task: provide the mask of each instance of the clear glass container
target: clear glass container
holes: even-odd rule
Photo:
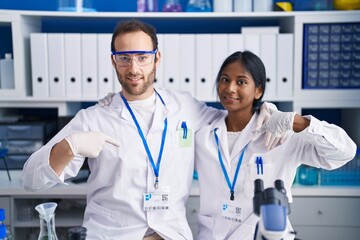
[[[189,12],[212,12],[212,8],[209,0],[189,0],[188,4],[187,5],[186,11]]]
[[[82,12],[95,12],[96,10],[94,7],[93,0],[58,0],[58,11],[63,11]]]
[[[51,215],[46,217],[40,214],[39,216],[40,220],[40,231],[39,235],[38,240],[58,240],[58,238],[55,229],[55,214],[53,214]],[[46,221],[46,218],[48,217],[49,221]]]
[[[180,5],[179,0],[166,0],[163,6],[163,7],[162,11],[165,12],[181,12],[182,10],[181,3]]]

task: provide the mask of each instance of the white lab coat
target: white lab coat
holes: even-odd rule
[[[257,141],[251,142],[252,136],[258,114],[254,115],[237,140],[231,153],[229,151],[227,136],[227,129],[225,124],[224,117],[220,117],[212,123],[201,128],[196,135],[195,146],[195,166],[198,173],[200,192],[200,208],[198,216],[199,231],[198,240],[220,240],[229,239],[253,240],[255,229],[258,217],[253,214],[254,179],[263,178],[265,188],[274,187],[274,180],[279,179],[283,180],[289,200],[292,203],[291,188],[296,172],[296,168],[301,164],[305,164],[319,168],[330,169],[338,168],[353,158],[356,151],[356,145],[348,136],[343,129],[310,116],[305,116],[311,120],[309,127],[300,133],[294,133],[281,145],[267,152],[264,143],[264,134]],[[222,216],[222,205],[224,201],[230,202],[230,192],[218,159],[218,153],[214,135],[214,128],[218,128],[217,133],[221,147],[222,158],[231,182],[232,182],[240,154],[245,145],[249,143],[245,151],[235,187],[235,205],[242,207],[242,223],[225,220]],[[264,175],[257,175],[256,156],[262,156],[264,162],[263,166]]]
[[[168,129],[161,163],[159,179],[159,187],[170,187],[170,210],[147,212],[143,210],[143,195],[148,191],[153,191],[155,178],[153,170],[136,127],[131,116],[119,94],[114,95],[111,105],[103,107],[96,105],[80,111],[58,134],[39,150],[31,155],[24,167],[23,174],[23,184],[26,189],[35,191],[49,188],[57,184],[63,184],[64,179],[76,176],[84,161],[84,157],[77,156],[72,160],[59,178],[48,164],[50,152],[53,145],[72,133],[83,131],[99,131],[121,142],[119,149],[107,143],[99,156],[88,160],[89,167],[91,171],[88,181],[87,206],[85,212],[83,225],[88,229],[87,239],[125,240],[142,239],[148,228],[152,228],[165,239],[193,239],[185,214],[185,204],[191,187],[194,164],[194,132],[198,130],[200,126],[214,119],[216,115],[224,113],[197,101],[188,94],[158,89],[158,91],[166,105],[165,107],[157,96],[154,118],[150,130],[139,117],[138,120],[147,141],[155,163],[157,162],[164,125],[164,118],[168,118]],[[188,129],[188,137],[192,138],[191,146],[187,147],[179,147],[179,131],[182,121],[186,122]]]

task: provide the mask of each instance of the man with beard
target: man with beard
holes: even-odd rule
[[[193,239],[192,234],[185,216],[185,204],[191,187],[194,163],[194,133],[201,127],[225,112],[208,107],[203,103],[196,100],[187,93],[154,88],[153,84],[157,67],[162,56],[157,49],[156,32],[154,28],[139,21],[133,20],[120,23],[114,31],[111,44],[111,60],[123,90],[113,96],[110,103],[104,106],[96,105],[79,111],[67,125],[43,147],[31,155],[24,166],[23,175],[23,182],[25,189],[32,191],[44,190],[58,184],[64,184],[64,180],[76,176],[87,157],[91,173],[88,180],[87,206],[85,211],[83,224],[87,229],[87,239],[114,239],[118,240],[123,239]],[[263,118],[261,124],[268,115],[265,107]]]

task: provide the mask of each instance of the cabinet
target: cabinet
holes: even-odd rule
[[[294,198],[294,201],[291,205],[291,210],[290,219],[298,238],[301,239],[313,240],[322,239],[334,240],[343,239],[354,240],[359,238],[360,234],[360,217],[356,209],[359,209],[360,205],[360,199],[357,197],[330,197],[326,196],[318,197],[308,196],[310,197],[303,196]]]
[[[25,162],[32,153],[39,149],[43,145],[56,133],[57,129],[56,122],[54,121],[48,121],[44,122],[30,122],[8,123],[0,123],[0,139],[4,139],[6,140],[5,144],[8,149],[8,153],[6,157],[7,165],[9,169],[22,169]],[[5,169],[5,166],[3,162],[0,162],[0,169]]]
[[[323,89],[319,90],[302,88],[302,74],[303,38],[304,24],[313,23],[337,23],[360,22],[360,11],[284,12],[223,13],[127,13],[123,12],[85,13],[33,11],[18,11],[0,10],[0,28],[11,28],[11,36],[0,36],[11,42],[13,51],[15,74],[15,89],[0,89],[0,108],[35,107],[50,107],[58,109],[59,116],[67,116],[75,114],[81,107],[81,102],[98,101],[92,98],[36,98],[32,96],[30,52],[30,43],[29,37],[31,32],[59,32],[70,33],[74,32],[87,33],[112,33],[114,27],[118,21],[135,18],[143,20],[155,26],[159,33],[220,33],[224,34],[231,33],[239,33],[240,28],[244,26],[280,26],[280,33],[294,33],[294,41],[293,88],[289,97],[283,98],[281,94],[277,97],[269,98],[264,100],[279,102],[282,110],[294,110],[300,113],[305,108],[337,108],[346,109],[353,108],[358,109],[360,100],[360,89]]]

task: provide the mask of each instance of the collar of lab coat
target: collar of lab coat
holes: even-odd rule
[[[159,129],[162,131],[164,127],[164,121],[168,114],[169,113],[168,106],[171,103],[167,103],[166,98],[167,100],[166,93],[164,92],[159,93],[163,99],[166,105],[167,106],[164,105],[158,96],[156,97],[155,106],[155,110],[151,128],[149,129],[153,130],[157,130]],[[118,111],[119,111],[120,117],[128,121],[134,122],[131,116],[131,115],[121,97],[120,92],[118,92],[118,93],[114,95],[111,104],[112,107]],[[147,125],[144,125],[140,124],[141,119],[138,119],[140,126],[143,127]],[[147,129],[147,127],[144,128]]]
[[[248,124],[246,126],[242,131],[240,135],[236,141],[232,150],[230,154],[229,151],[229,147],[227,134],[227,130],[226,126],[225,121],[226,116],[220,118],[214,122],[213,127],[212,135],[214,136],[214,129],[218,127],[217,134],[218,134],[220,147],[222,151],[222,155],[224,159],[224,163],[225,162],[230,166],[231,166],[231,162],[234,158],[236,162],[237,162],[239,155],[243,149],[248,143],[252,141],[253,135],[253,130],[255,130],[256,123],[258,116],[256,112],[252,117]],[[214,140],[215,142],[215,137]],[[245,153],[246,155],[246,150]]]

